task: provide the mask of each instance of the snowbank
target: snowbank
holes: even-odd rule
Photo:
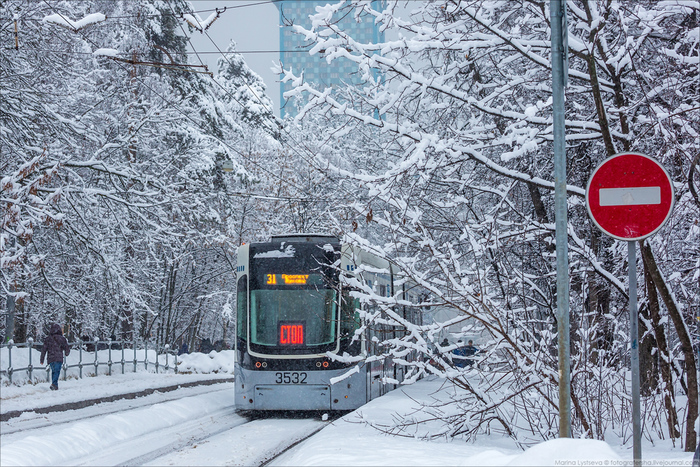
[[[195,352],[178,356],[178,372],[183,373],[228,373],[233,375],[234,371],[235,352],[232,350],[224,350],[219,352],[213,351],[208,354]]]

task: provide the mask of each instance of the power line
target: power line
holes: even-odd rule
[[[192,49],[202,65],[204,65],[203,61],[197,52],[193,44],[192,44],[190,36],[188,36],[184,30],[182,23],[179,24],[179,25]],[[235,96],[226,89],[218,81],[214,80],[214,84],[218,86],[244,109],[245,107]],[[250,89],[253,94],[266,109],[269,112],[274,116],[274,112],[270,109],[268,109],[252,88],[246,83],[244,84]],[[204,29],[201,31],[204,32],[210,40],[212,40],[205,28]],[[167,0],[166,2],[171,11],[174,11],[172,6]],[[273,133],[276,133],[277,129],[272,129],[268,127]],[[216,43],[214,44],[219,52],[221,51]],[[279,122],[275,121],[278,127],[282,127]],[[224,57],[227,60],[228,62],[228,58]],[[230,60],[228,64],[231,64]]]
[[[190,55],[210,55],[214,54],[221,55],[250,54],[262,54],[299,53],[308,53],[310,49],[297,49],[293,50],[245,50],[241,51],[237,50],[229,52],[215,51],[202,51],[182,52],[177,54]],[[53,53],[60,54],[93,56],[92,52],[65,51],[46,49],[32,49],[33,52]],[[129,52],[118,52],[118,55],[130,56],[133,54]],[[15,47],[6,47],[5,50],[15,50]]]
[[[311,157],[307,158],[304,154],[295,147],[288,144],[288,147],[300,157],[306,161],[312,167],[326,177],[326,173],[321,169],[315,165],[314,157],[314,152],[303,143],[300,145],[308,152]],[[262,106],[265,107],[268,112],[273,113],[272,109],[268,109],[266,105],[248,83],[245,83],[248,88]],[[225,56],[217,44],[211,37],[207,31],[203,31],[212,43],[222,55],[225,60],[230,64],[231,63],[227,56]],[[293,136],[285,129],[283,125],[279,125],[282,132],[286,134],[295,144],[299,145],[300,143],[294,140]],[[194,46],[190,41],[190,44],[194,51]],[[345,191],[348,192],[344,188],[340,187]]]
[[[300,144],[303,148],[311,157],[307,157],[298,149],[287,142],[287,146],[295,153],[321,174],[325,176],[327,175],[325,171],[317,166],[314,157],[314,153],[306,144],[295,141],[293,136],[276,120],[278,126],[292,141],[298,145]],[[176,104],[169,100],[138,77],[134,78],[183,116],[205,132],[200,123],[196,121]],[[261,164],[247,157],[239,151],[213,135],[209,135],[223,146],[237,154],[243,159],[267,172],[267,167],[263,167]],[[272,177],[289,186],[301,192],[305,191],[293,183],[273,173],[269,173]],[[240,53],[236,51],[223,53],[218,46],[205,29],[204,32],[217,49],[220,54],[231,64],[227,56],[234,53]],[[266,106],[266,105],[248,83],[245,83],[259,102],[264,107],[274,116],[274,112]],[[191,52],[198,56],[200,62],[203,66],[204,64],[191,42],[190,37],[184,30],[182,24],[180,26],[194,52]],[[235,100],[240,105],[244,107],[242,103],[219,83],[214,79],[214,83]],[[90,43],[95,47],[99,47],[95,42],[88,38],[82,30],[76,30],[72,32],[80,33],[86,41]],[[338,187],[351,197],[353,194],[343,187],[339,185]],[[286,200],[302,200],[302,198],[284,198],[280,197],[275,199]],[[262,199],[272,199],[271,197],[267,197],[255,195],[250,196]],[[167,3],[173,12],[171,16],[182,17],[174,12],[170,3]],[[47,0],[43,0],[53,11],[57,11],[54,7],[49,4]],[[314,199],[321,200],[321,198],[305,198],[310,201]],[[67,19],[60,13],[58,13],[65,20]],[[126,69],[125,65],[119,64],[124,69]],[[269,3],[273,2],[261,2],[257,4]],[[255,4],[241,5],[244,6],[251,6]],[[275,52],[279,53],[279,51],[267,51],[270,52]]]
[[[227,6],[220,8],[198,10],[186,13],[189,14],[209,13],[212,12],[223,13],[224,11],[263,5],[276,3],[276,1],[259,1],[261,2],[248,3],[239,5]],[[182,17],[184,13],[183,14],[173,13],[161,13],[155,14],[130,15],[112,16],[105,15],[106,17],[105,21],[120,19],[147,18],[155,18],[168,16],[173,17]],[[43,18],[23,18],[22,21],[30,21],[43,22]],[[188,0],[195,3],[198,0]],[[224,2],[228,0],[220,0]]]

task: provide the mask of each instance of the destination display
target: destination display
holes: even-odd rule
[[[305,285],[309,279],[309,275],[299,274],[266,274],[266,284],[271,285],[283,284],[288,285]]]
[[[267,285],[319,285],[323,284],[323,276],[320,274],[287,274],[279,273],[277,274],[264,274],[264,283]]]

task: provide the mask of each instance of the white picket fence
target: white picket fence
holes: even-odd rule
[[[112,375],[113,371],[134,372],[141,369],[157,373],[171,371],[178,372],[178,360],[175,352],[169,345],[159,348],[145,341],[96,341],[81,341],[69,343],[71,350],[70,354],[64,358],[61,374],[62,379],[87,377],[103,374]],[[30,338],[24,343],[16,344],[12,342],[0,345],[0,384],[23,384],[50,381],[50,369],[46,361],[44,366],[39,363],[42,344]]]

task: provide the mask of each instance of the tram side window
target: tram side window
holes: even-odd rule
[[[352,338],[356,329],[358,329],[360,325],[360,318],[357,310],[360,308],[360,303],[359,299],[351,297],[349,291],[344,290],[342,294],[341,315],[341,319],[340,332],[341,338]]]
[[[243,276],[238,280],[237,289],[237,336],[243,340],[247,340],[247,305],[248,291],[247,276]]]

